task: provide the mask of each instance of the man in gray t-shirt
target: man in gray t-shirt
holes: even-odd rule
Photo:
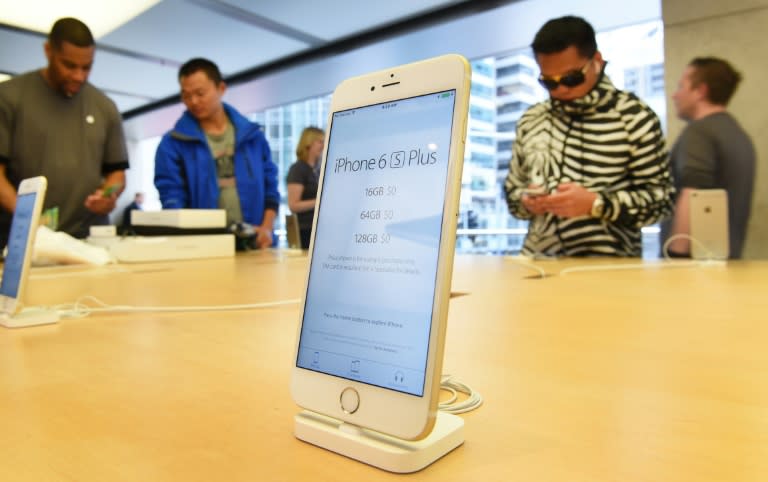
[[[23,178],[43,175],[49,180],[44,209],[58,209],[58,229],[79,238],[87,237],[91,225],[108,223],[107,215],[114,209],[116,200],[125,185],[125,171],[128,167],[127,154],[120,115],[112,101],[87,81],[92,66],[95,48],[93,38],[87,26],[75,18],[62,18],[55,23],[44,46],[49,65],[42,69],[18,76],[0,84],[0,245],[5,245],[11,216],[16,205],[16,189]]]
[[[678,191],[673,220],[662,227],[663,239],[676,234],[689,234],[689,194],[694,189],[725,189],[728,196],[729,240],[730,251],[729,258],[735,259],[741,257],[750,214],[755,175],[755,151],[751,140],[735,119],[726,111],[726,107],[741,78],[728,62],[715,57],[694,58],[683,73],[673,97],[678,116],[689,123],[679,137],[671,152],[674,182]],[[690,243],[685,237],[669,242],[669,253],[676,256],[689,255]]]

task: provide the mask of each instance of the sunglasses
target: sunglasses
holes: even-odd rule
[[[540,84],[549,90],[555,90],[561,85],[570,88],[581,85],[585,80],[585,74],[589,65],[593,62],[591,58],[581,69],[570,71],[562,75],[554,76],[546,76],[542,74],[538,77]]]

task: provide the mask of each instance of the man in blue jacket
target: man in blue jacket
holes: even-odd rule
[[[254,226],[256,247],[262,248],[273,246],[273,224],[277,214],[280,198],[277,183],[277,166],[272,162],[269,145],[258,124],[251,122],[232,107],[222,101],[226,86],[217,65],[207,59],[195,58],[185,63],[179,70],[179,80],[182,100],[187,109],[171,131],[164,135],[158,147],[155,162],[155,183],[164,209],[194,208],[205,209],[226,209],[227,225],[243,222]]]

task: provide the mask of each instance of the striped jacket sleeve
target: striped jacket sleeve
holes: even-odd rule
[[[617,106],[622,115],[628,134],[631,158],[629,162],[627,175],[628,185],[622,189],[605,193],[606,206],[603,217],[615,223],[638,228],[658,222],[671,214],[673,208],[672,203],[673,188],[670,171],[669,158],[659,120],[655,113],[632,96],[628,96],[624,105]]]

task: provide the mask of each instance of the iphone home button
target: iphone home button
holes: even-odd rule
[[[359,407],[359,401],[360,401],[358,392],[354,388],[348,387],[341,392],[340,399],[341,408],[345,413],[352,414],[356,412]]]

